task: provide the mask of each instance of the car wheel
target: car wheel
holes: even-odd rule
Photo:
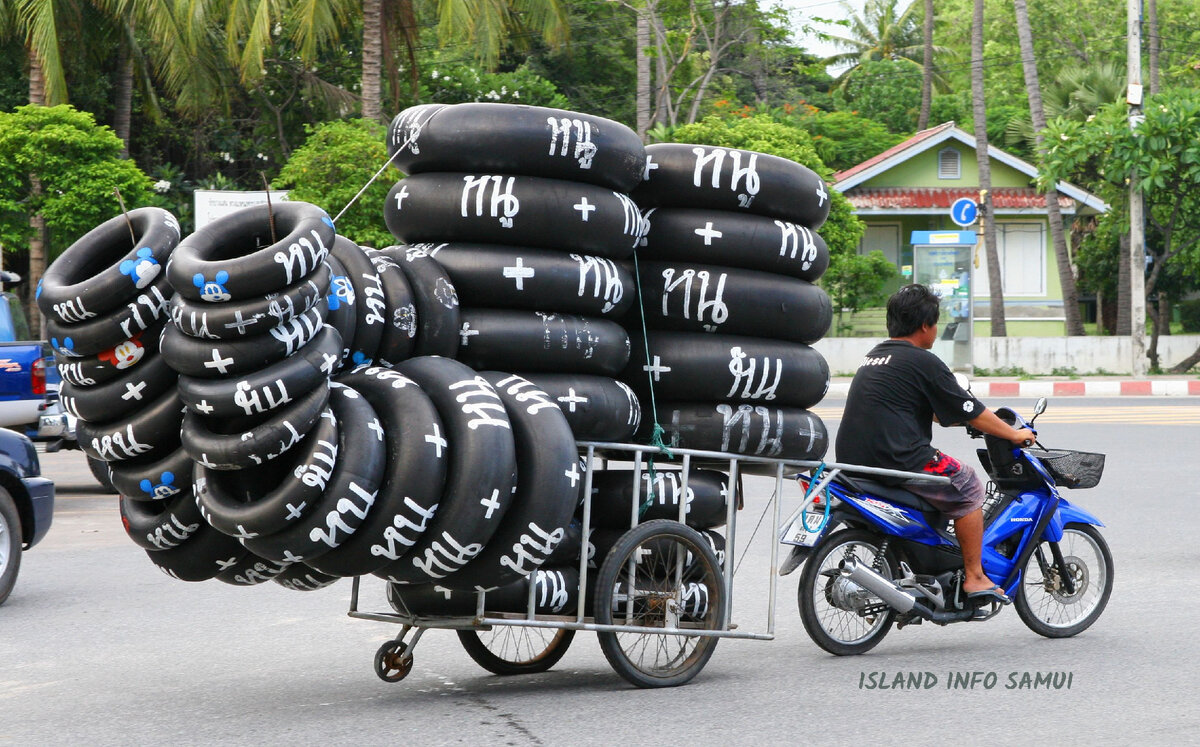
[[[19,570],[22,551],[22,531],[19,516],[14,502],[7,490],[0,488],[0,605],[6,600],[14,587]]]

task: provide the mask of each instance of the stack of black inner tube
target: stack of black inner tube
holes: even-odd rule
[[[457,360],[482,373],[505,397],[510,412],[533,409],[542,418],[545,403],[556,405],[569,424],[557,471],[543,470],[541,509],[528,497],[513,503],[525,518],[505,520],[513,529],[493,540],[467,569],[493,567],[476,573],[460,571],[432,585],[411,585],[415,578],[391,575],[397,607],[452,609],[451,592],[505,585],[523,605],[522,577],[553,559],[536,577],[551,610],[570,611],[562,595],[545,591],[571,585],[562,574],[575,574],[579,545],[562,540],[577,503],[584,470],[574,455],[575,440],[626,441],[634,434],[642,414],[635,393],[615,377],[629,361],[629,335],[615,320],[633,303],[632,275],[616,261],[630,256],[641,233],[641,214],[627,194],[643,176],[644,150],[636,134],[622,125],[599,117],[548,108],[496,104],[422,105],[399,113],[389,131],[389,156],[406,177],[394,186],[385,205],[385,223],[403,245],[380,250],[376,262],[382,276],[394,265],[405,277],[422,276],[427,293],[441,283],[435,267],[456,290],[462,306],[454,328]],[[538,474],[531,455],[553,448],[545,433],[530,429],[524,436],[514,416],[519,475]],[[426,324],[418,302],[419,338],[441,339],[450,319],[446,313]],[[518,492],[533,490],[521,478]],[[491,373],[496,371],[517,371],[518,377]],[[551,477],[568,481],[552,489]],[[494,604],[505,605],[503,593]]]
[[[161,354],[178,376],[178,396],[186,408],[179,431],[184,452],[193,464],[194,508],[202,526],[165,561],[160,553],[150,558],[173,575],[190,580],[233,578],[234,583],[254,584],[281,576],[296,589],[296,578],[314,586],[319,578],[302,564],[320,545],[300,547],[286,540],[296,527],[320,516],[323,507],[353,493],[352,486],[369,491],[371,449],[383,450],[359,424],[375,419],[373,411],[358,398],[330,388],[330,378],[341,362],[344,347],[338,331],[326,323],[332,272],[326,260],[336,237],[332,221],[322,208],[303,202],[278,202],[242,209],[209,224],[184,239],[174,252],[166,273],[176,294],[171,298],[171,320],[162,335]]]
[[[824,396],[829,384],[829,368],[821,355],[808,346],[826,334],[832,318],[830,299],[814,282],[828,265],[828,250],[815,231],[829,214],[829,189],[818,175],[800,164],[776,156],[731,148],[671,143],[647,146],[647,177],[632,195],[646,211],[647,233],[637,259],[646,335],[634,335],[634,352],[624,377],[647,399],[651,388],[665,443],[675,446],[775,458],[819,459],[827,448],[827,431],[818,417],[807,410]]]
[[[578,440],[622,441],[630,439],[640,420],[640,406],[633,392],[614,378],[625,366],[629,353],[628,334],[616,321],[633,303],[632,275],[616,261],[630,256],[641,232],[640,212],[626,194],[642,179],[644,148],[630,128],[600,117],[554,109],[503,104],[418,105],[398,114],[389,130],[389,152],[398,168],[409,175],[393,186],[384,211],[388,227],[405,245],[385,252],[401,267],[434,260],[457,290],[462,309],[456,333],[457,358],[475,369],[515,371],[533,382],[560,403]]]

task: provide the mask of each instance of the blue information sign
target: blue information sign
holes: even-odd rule
[[[959,199],[954,202],[951,208],[951,219],[958,225],[964,227],[971,225],[976,221],[978,214],[978,205],[974,200],[965,197]]]

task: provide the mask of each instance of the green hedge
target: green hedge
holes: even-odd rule
[[[1200,299],[1179,302],[1178,306],[1183,333],[1200,333]]]

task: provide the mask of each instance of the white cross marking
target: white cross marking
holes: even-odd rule
[[[462,345],[466,347],[469,343],[469,336],[479,335],[479,330],[471,330],[469,322],[464,322],[459,336],[462,338]]]
[[[586,197],[582,197],[580,202],[573,206],[574,209],[581,212],[582,222],[588,222],[589,215],[591,211],[595,211],[597,207],[589,203]]]
[[[397,192],[395,196],[396,200],[396,209],[398,210],[402,209],[402,202],[405,197],[409,196],[406,185],[404,185],[399,192]]]
[[[214,411],[215,408],[208,403],[206,399],[204,399],[194,407],[195,409],[207,415]]]
[[[384,441],[384,430],[378,418],[373,418],[371,422],[368,424],[368,428],[376,433],[377,439],[379,441]]]
[[[142,390],[147,386],[147,382],[141,382],[134,384],[127,382],[126,385],[127,392],[120,397],[124,400],[134,399],[141,400],[142,398]]]
[[[711,246],[713,238],[722,238],[723,233],[719,231],[713,230],[713,222],[706,222],[704,229],[695,229],[694,233],[704,238],[704,242],[705,246]]]
[[[340,356],[322,353],[323,362],[319,369],[324,373],[329,374],[333,372],[335,366],[340,360]]]
[[[494,489],[490,497],[487,497],[480,501],[481,505],[487,507],[485,518],[489,520],[492,516],[493,512],[501,508],[501,506],[498,500],[499,493],[499,489]]]
[[[824,183],[822,179],[818,184],[818,186],[815,192],[819,198],[819,206],[823,204],[828,195],[824,188]]]
[[[564,472],[564,475],[568,477],[571,481],[571,487],[574,488],[580,479],[580,474],[577,465],[573,463],[571,469]]]
[[[245,526],[239,524],[237,527],[237,534],[233,535],[236,539],[242,540],[254,538],[259,536],[260,534],[249,532],[243,527]]]
[[[234,358],[222,358],[218,349],[214,347],[212,351],[213,357],[211,361],[203,363],[205,367],[218,369],[221,374],[227,374],[227,366],[234,362]]]
[[[532,278],[535,274],[535,269],[530,267],[523,267],[523,258],[517,257],[515,266],[508,266],[503,268],[503,276],[515,280],[517,290],[523,290],[523,280],[527,278]]]
[[[436,456],[441,459],[442,453],[442,449],[448,446],[447,440],[441,436],[438,424],[434,422],[433,426],[434,432],[432,435],[425,435],[424,440],[429,443],[434,444],[436,451]]]
[[[224,571],[238,564],[239,558],[235,556],[224,560],[218,559],[216,562],[221,572]]]
[[[295,555],[289,550],[285,550],[283,561],[285,562],[292,563],[299,562],[303,561],[303,556],[299,556]]]
[[[646,181],[650,179],[650,172],[659,168],[658,164],[653,163],[651,156],[647,156],[646,162],[643,175],[643,180]]]
[[[236,321],[225,325],[225,328],[230,329],[236,328],[239,334],[244,335],[246,327],[257,323],[258,319],[257,317],[247,320],[242,317],[242,311],[238,309],[235,313]]]
[[[656,355],[653,358],[653,364],[650,366],[644,366],[642,367],[645,372],[653,374],[654,381],[658,382],[662,373],[671,372],[671,367],[661,365],[661,360],[660,356]]]
[[[576,396],[576,393],[573,387],[570,387],[568,391],[568,396],[557,398],[557,401],[562,402],[567,404],[570,412],[574,413],[576,410],[576,403],[586,403],[590,400],[586,397]]]
[[[288,509],[288,515],[285,519],[289,520],[302,517],[302,512],[308,503],[302,502],[298,507],[290,503],[286,504],[286,508]]]

